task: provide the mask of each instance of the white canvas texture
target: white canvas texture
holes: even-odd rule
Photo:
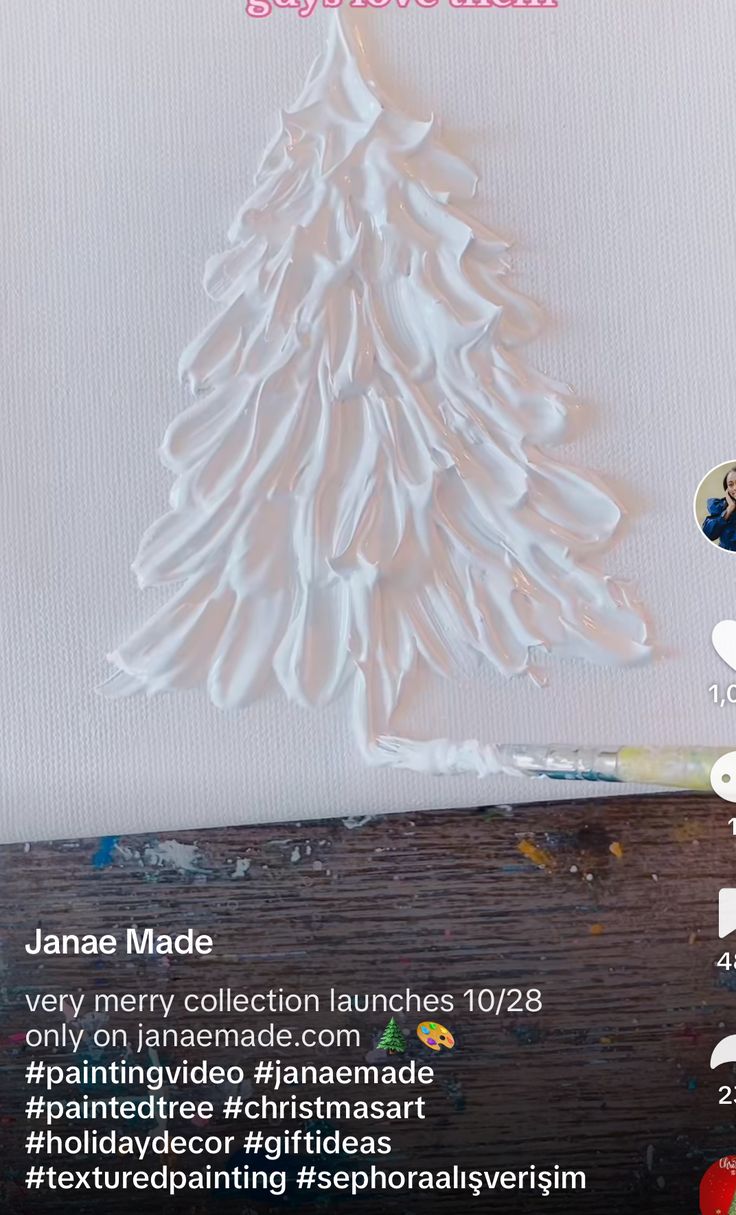
[[[275,695],[238,715],[223,716],[199,693],[108,703],[93,691],[109,671],[103,658],[166,597],[165,590],[140,593],[129,568],[144,529],[165,509],[171,480],[155,454],[167,425],[188,400],[175,375],[179,352],[213,314],[200,286],[205,259],[225,245],[225,231],[246,195],[279,106],[293,101],[324,38],[329,13],[302,20],[287,10],[258,21],[245,17],[242,0],[3,0],[0,15],[1,241],[3,392],[0,618],[2,750],[0,840],[9,841],[471,805],[610,792],[610,788],[421,776],[364,767],[352,740],[347,701],[310,714]],[[523,680],[507,683],[487,668],[451,683],[427,678],[404,725],[426,735],[485,740],[736,744],[736,707],[716,709],[707,688],[730,673],[709,646],[712,624],[736,614],[736,556],[712,549],[693,524],[691,497],[710,466],[735,457],[736,313],[736,145],[731,135],[736,107],[736,4],[669,0],[560,0],[558,11],[386,10],[368,15],[384,78],[398,83],[418,113],[436,112],[451,143],[469,155],[481,174],[477,215],[515,239],[516,284],[541,302],[553,323],[528,356],[545,371],[574,384],[585,403],[586,424],[564,457],[602,472],[633,512],[605,568],[636,583],[661,653],[649,668],[607,672],[553,659],[546,690]]]

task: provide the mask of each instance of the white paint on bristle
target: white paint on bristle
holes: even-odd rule
[[[622,588],[586,564],[590,554],[610,539],[621,517],[616,503],[591,477],[553,461],[546,448],[565,432],[565,389],[525,366],[515,349],[534,333],[534,309],[506,283],[505,242],[461,210],[477,190],[475,174],[436,137],[434,120],[416,121],[390,105],[371,78],[360,36],[336,18],[324,53],[263,159],[252,194],[230,230],[231,248],[208,263],[204,287],[219,306],[218,316],[182,356],[180,371],[196,399],[169,427],[160,454],[175,478],[170,511],[145,533],[134,567],[141,587],[181,583],[173,598],[109,658],[118,671],[104,688],[112,696],[206,686],[213,702],[224,711],[244,707],[275,678],[291,701],[323,705],[352,683],[356,735],[369,762],[423,771],[494,773],[501,767],[495,746],[392,737],[391,722],[402,692],[420,661],[445,676],[468,670],[480,656],[506,675],[533,674],[535,646],[600,663],[630,663],[648,656],[644,623]]]

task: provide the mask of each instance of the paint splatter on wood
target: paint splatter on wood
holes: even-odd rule
[[[115,852],[119,843],[120,837],[116,836],[109,836],[101,839],[97,850],[94,854],[91,861],[92,865],[95,869],[104,869],[110,866],[113,862]]]
[[[697,823],[689,819],[674,827],[673,836],[675,842],[681,844],[699,844],[699,837],[703,828]]]
[[[556,868],[556,863],[554,858],[551,853],[535,844],[532,840],[527,839],[520,841],[517,847],[522,856],[536,866],[543,869],[552,870]]]
[[[195,873],[199,869],[202,858],[198,846],[194,844],[185,844],[173,839],[147,845],[144,851],[144,860],[151,867],[163,867],[173,869],[181,873]]]

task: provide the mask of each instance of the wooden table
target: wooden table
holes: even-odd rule
[[[453,993],[457,1000],[466,989],[541,988],[543,1013],[470,1014],[462,1008],[439,1017],[457,1036],[456,1050],[432,1056],[415,1037],[417,1014],[396,1016],[408,1037],[408,1056],[437,1066],[426,1122],[393,1130],[397,1163],[427,1168],[453,1163],[489,1168],[552,1164],[587,1169],[590,1189],[586,1194],[481,1198],[428,1194],[354,1202],[345,1197],[322,1209],[341,1211],[487,1211],[695,1215],[698,1180],[708,1163],[736,1149],[732,1108],[718,1105],[718,1087],[733,1081],[732,1067],[710,1072],[709,1055],[718,1038],[736,1029],[736,976],[714,965],[729,943],[717,941],[718,888],[733,883],[735,842],[730,833],[728,805],[711,796],[655,796],[492,810],[246,827],[178,834],[176,847],[152,837],[46,843],[0,849],[0,895],[5,996],[1,1042],[2,1212],[26,1212],[237,1211],[272,1209],[253,1199],[130,1197],[109,1193],[101,1198],[24,1193],[24,1068],[32,1055],[19,1038],[32,1022],[23,1001],[26,991],[214,991],[220,988],[317,991]],[[22,947],[37,924],[57,932],[121,932],[133,922],[165,933],[190,927],[215,937],[215,955],[209,959],[29,958]],[[322,1062],[364,1062],[389,1017],[379,1014],[325,1015],[319,1023],[359,1027],[364,1046],[319,1053]],[[225,1023],[228,1017],[173,1018],[172,1026]],[[252,1061],[258,1052],[219,1051],[216,1061]],[[315,1062],[315,1052],[294,1051],[288,1061]]]

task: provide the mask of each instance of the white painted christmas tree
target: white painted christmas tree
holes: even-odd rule
[[[205,289],[220,308],[212,324],[183,354],[180,373],[197,399],[168,428],[161,459],[175,475],[170,511],[145,534],[134,567],[141,586],[175,584],[173,598],[110,658],[118,671],[105,687],[112,696],[205,686],[220,709],[239,709],[261,693],[273,677],[296,702],[321,705],[352,684],[359,741],[371,760],[428,770],[497,770],[494,747],[392,738],[391,722],[404,682],[420,662],[449,677],[480,657],[507,675],[532,672],[535,646],[603,662],[635,661],[647,653],[643,622],[620,588],[586,564],[590,553],[611,537],[620,512],[608,494],[583,474],[554,461],[545,448],[564,432],[564,390],[527,367],[514,350],[530,335],[531,309],[506,283],[505,243],[460,209],[475,194],[476,176],[436,136],[434,122],[415,121],[390,105],[370,77],[361,40],[335,17],[327,50],[261,163],[253,193],[230,230],[230,248],[207,265]]]

